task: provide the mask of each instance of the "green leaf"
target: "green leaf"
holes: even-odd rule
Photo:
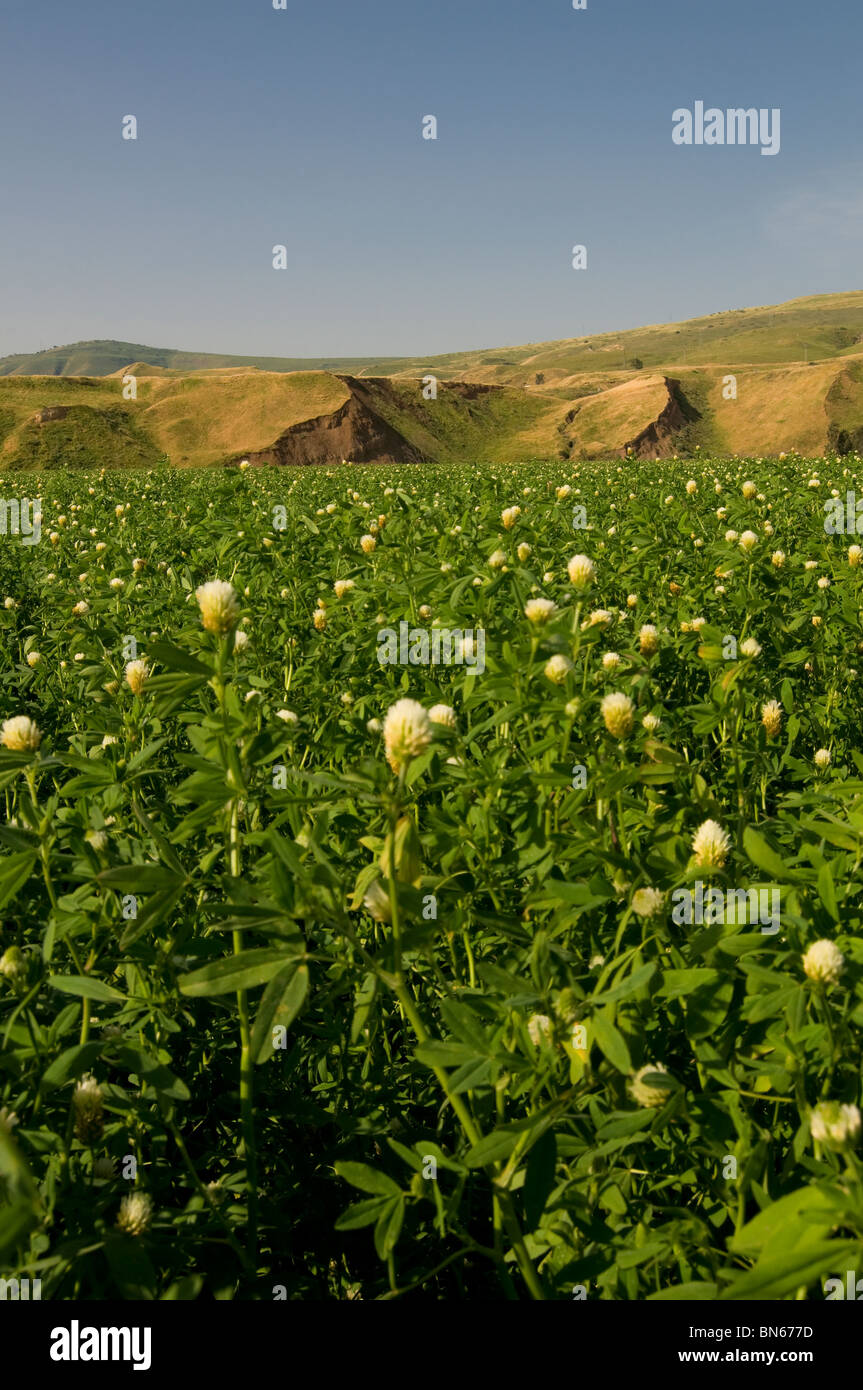
[[[818,873],[816,883],[818,893],[822,903],[831,917],[838,923],[840,919],[837,902],[835,889],[829,863],[825,862],[821,867]]]
[[[142,864],[117,867],[102,871],[97,877],[100,884],[115,891],[139,894],[145,894],[177,889],[178,883],[178,874],[159,865]],[[180,886],[184,879],[179,879]]]
[[[800,874],[795,870],[787,866],[781,857],[753,827],[747,826],[744,832],[743,840],[744,848],[751,862],[775,879],[780,881],[799,880]]]
[[[335,1230],[349,1230],[358,1229],[376,1223],[383,1212],[391,1207],[392,1197],[375,1197],[352,1205],[338,1217],[335,1223]]]
[[[815,1280],[827,1274],[853,1267],[851,1262],[859,1256],[859,1243],[855,1241],[826,1240],[797,1251],[787,1251],[778,1257],[760,1260],[755,1266],[736,1279],[720,1296],[723,1300],[779,1299],[801,1287],[807,1287]]]
[[[29,851],[24,851],[0,860],[0,908],[4,907],[18,892],[28,880],[37,861],[37,856]]]
[[[398,1199],[394,1199],[382,1213],[378,1219],[374,1237],[376,1250],[380,1259],[384,1261],[395,1247],[402,1229],[405,1207],[405,1198],[401,1196]]]
[[[462,1043],[431,1041],[416,1047],[414,1054],[418,1061],[431,1068],[460,1066],[465,1063],[480,1060],[481,1054],[477,1054],[474,1048]]]
[[[697,1301],[713,1301],[717,1299],[718,1289],[716,1284],[703,1282],[690,1282],[649,1294],[646,1301],[667,1301],[674,1300]]]
[[[589,1025],[592,1037],[604,1055],[616,1070],[625,1075],[631,1074],[633,1068],[628,1049],[623,1036],[602,1011],[597,1011],[592,1017]]]
[[[104,1042],[90,1042],[67,1049],[50,1065],[42,1075],[41,1086],[42,1090],[49,1090],[61,1086],[68,1080],[77,1078],[89,1071],[97,1058],[101,1056],[105,1046]]]
[[[337,1161],[334,1166],[337,1174],[350,1184],[360,1190],[374,1195],[388,1197],[401,1197],[401,1190],[396,1182],[386,1174],[365,1164],[347,1161]]]
[[[528,1160],[523,1195],[524,1206],[528,1232],[534,1231],[538,1227],[549,1196],[554,1189],[557,1157],[556,1139],[553,1130],[547,1130],[532,1148]]]
[[[147,654],[149,659],[171,670],[177,670],[209,679],[214,675],[213,669],[172,644],[164,642],[157,642],[148,648]]]
[[[112,1048],[109,1042],[110,1052],[106,1060],[114,1062],[129,1073],[137,1075],[141,1081],[152,1087],[160,1094],[170,1099],[186,1101],[190,1099],[190,1093],[186,1085],[163,1064],[140,1049],[124,1043]]]
[[[589,1000],[594,1005],[615,1002],[629,997],[647,984],[656,972],[657,967],[656,962],[649,962],[635,971],[624,980],[609,990],[603,992]]]
[[[86,976],[50,976],[48,982],[51,987],[60,991],[104,1003],[126,1003],[126,998],[120,991],[98,979]]]
[[[478,1142],[468,1151],[464,1161],[469,1168],[480,1168],[507,1159],[512,1152],[519,1137],[519,1132],[498,1128]]]
[[[286,952],[275,948],[261,948],[246,951],[213,962],[180,978],[178,984],[181,992],[191,997],[209,997],[256,988],[272,979],[286,964]]]
[[[274,1055],[273,1030],[277,1027],[290,1028],[304,1001],[309,988],[309,970],[306,964],[292,960],[270,980],[261,999],[256,1016],[251,1042],[251,1053],[258,1065]]]

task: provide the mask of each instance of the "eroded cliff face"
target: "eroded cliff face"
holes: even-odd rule
[[[268,448],[245,455],[252,465],[334,466],[346,461],[361,463],[420,463],[436,459],[438,452],[434,434],[435,408],[422,397],[421,382],[411,383],[411,393],[405,393],[405,382],[384,378],[360,378],[338,375],[350,393],[348,400],[335,411],[290,426]],[[459,409],[468,420],[474,417],[474,407],[503,392],[503,388],[476,383],[438,382],[438,400],[445,410]]]
[[[275,465],[334,466],[344,462],[419,463],[424,461],[424,455],[415,448],[368,403],[368,393],[354,388],[360,384],[349,378],[342,378],[351,390],[350,398],[335,411],[291,426],[267,449],[247,455],[251,465]]]
[[[672,378],[664,378],[668,396],[667,403],[656,419],[623,445],[620,451],[622,456],[631,456],[648,459],[657,459],[673,455],[676,451],[675,439],[678,433],[694,420],[698,418],[698,414],[682,395],[680,381]]]

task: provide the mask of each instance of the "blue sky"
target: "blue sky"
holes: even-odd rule
[[[0,15],[0,113],[3,210],[0,216],[0,354],[100,336],[191,350],[307,356],[422,354],[561,338],[861,286],[860,73],[863,14],[846,0],[655,0],[588,0],[587,11],[573,11],[571,0],[287,0],[287,11],[273,11],[272,0],[155,0],[122,6],[114,0],[10,0]],[[774,159],[753,148],[677,148],[671,140],[672,112],[700,99],[713,106],[780,107],[782,146]],[[440,122],[437,142],[421,139],[421,119],[432,113]],[[121,122],[130,113],[139,120],[138,142],[121,140]],[[588,270],[570,267],[574,243],[588,245]],[[288,246],[288,270],[272,270],[272,246]]]

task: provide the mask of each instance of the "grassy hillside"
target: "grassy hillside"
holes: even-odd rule
[[[863,335],[863,293],[802,299],[773,309],[736,311],[681,325],[664,325],[615,335],[427,360],[412,366],[392,361],[347,371],[265,369],[233,359],[203,358],[218,365],[186,372],[174,364],[189,354],[163,353],[135,344],[85,344],[39,360],[42,367],[86,360],[112,370],[101,376],[25,375],[19,369],[26,359],[6,359],[0,374],[0,466],[5,468],[136,467],[166,461],[179,468],[223,464],[248,456],[256,463],[306,464],[372,460],[501,463],[534,458],[596,458],[624,454],[628,447],[643,458],[708,451],[717,454],[775,454],[793,449],[811,455],[863,446]],[[131,366],[137,379],[137,400],[124,400],[122,376]],[[436,400],[425,400],[421,379],[431,371],[440,381]],[[736,398],[726,399],[729,375],[737,382]]]
[[[854,355],[863,336],[863,291],[805,297],[776,306],[731,309],[690,320],[544,343],[457,352],[431,358],[276,358],[195,353],[106,340],[84,342],[0,359],[0,375],[97,376],[116,372],[131,363],[147,363],[162,370],[188,373],[218,368],[257,367],[266,372],[325,371],[363,376],[422,375],[429,370],[444,378],[537,387],[537,374],[546,378],[540,387],[549,390],[569,389],[568,378],[577,373],[631,370],[636,358],[647,368],[674,371],[684,367],[715,363],[765,365]]]

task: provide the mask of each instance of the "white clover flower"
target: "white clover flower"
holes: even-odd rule
[[[659,635],[655,626],[651,624],[646,624],[641,627],[639,634],[639,646],[641,654],[648,657],[653,655],[659,650]]]
[[[86,831],[85,839],[93,848],[97,853],[105,851],[107,848],[109,840],[107,833],[103,830],[94,830]]]
[[[146,683],[149,673],[149,669],[146,661],[140,659],[128,662],[125,669],[125,681],[134,695],[140,695]]]
[[[631,733],[633,725],[635,708],[631,699],[625,693],[615,692],[605,696],[601,703],[601,712],[606,728],[611,735],[619,739],[623,739]]]
[[[390,899],[387,891],[380,879],[375,879],[364,894],[363,905],[375,921],[382,924],[390,923],[392,919],[392,909]]]
[[[366,726],[367,732],[373,736],[378,735],[381,731],[383,726],[381,720],[377,718],[372,718],[367,721]]]
[[[43,658],[39,652],[32,651],[26,655],[27,664],[32,668],[34,668],[42,662]]]
[[[114,577],[109,582],[109,587],[116,590],[124,587],[124,581],[120,578]]]
[[[827,769],[831,762],[831,754],[829,749],[821,748],[816,751],[814,755],[814,763],[819,770]]]
[[[298,716],[294,711],[287,709],[281,709],[276,712],[276,717],[280,719],[287,724],[294,725],[298,724]]]
[[[432,616],[432,609],[429,604],[424,604],[419,607],[418,616],[424,621],[428,621]]]
[[[213,580],[197,588],[196,596],[205,630],[219,637],[225,637],[236,628],[240,613],[238,596],[232,585],[226,581]]]
[[[429,746],[432,734],[429,716],[421,704],[407,697],[400,700],[388,710],[384,723],[384,734],[386,757],[393,772],[397,774]]]
[[[520,562],[525,563],[531,554],[532,548],[528,543],[522,542],[517,548],[517,555]]]
[[[504,510],[501,515],[501,520],[506,530],[512,529],[521,513],[521,508],[517,506],[513,506]]]
[[[554,617],[558,611],[557,606],[552,600],[540,597],[528,600],[524,608],[525,615],[530,622],[535,625],[544,625]]]
[[[762,647],[754,637],[748,637],[741,644],[740,650],[743,655],[748,658],[756,658],[762,653]]]
[[[101,1087],[92,1075],[84,1075],[78,1083],[72,1096],[75,1119],[75,1135],[83,1144],[91,1146],[101,1139],[104,1127],[103,1096]]]
[[[761,721],[769,738],[774,738],[780,733],[782,724],[782,706],[778,701],[772,700],[763,705],[762,710]]]
[[[116,1227],[123,1233],[133,1237],[138,1237],[146,1233],[151,1223],[152,1217],[152,1200],[148,1194],[138,1191],[134,1191],[122,1198]]]
[[[730,836],[715,820],[709,819],[698,828],[693,837],[692,846],[696,866],[705,869],[722,868],[725,864],[730,844]]]
[[[595,567],[593,561],[585,555],[574,555],[568,563],[567,569],[570,581],[575,588],[580,589],[588,587],[595,580]]]
[[[750,500],[756,496],[757,488],[753,481],[745,481],[742,486],[742,492],[743,496],[746,500]]]
[[[85,600],[79,600],[74,606],[72,610],[73,614],[83,616],[90,612],[90,608],[89,603]]]
[[[642,887],[633,894],[631,906],[634,912],[640,917],[649,918],[658,915],[663,909],[665,902],[665,894],[661,891],[652,887]]]
[[[631,609],[636,607],[638,602],[638,597],[635,593],[630,593],[627,597],[627,607]]]
[[[36,724],[28,716],[20,715],[4,721],[0,730],[0,744],[11,751],[33,753],[37,751],[41,742],[42,735]]]
[[[803,956],[803,968],[808,978],[814,982],[834,985],[838,982],[845,969],[845,958],[833,942],[828,939],[822,939],[812,944]]]
[[[339,600],[347,593],[354,589],[356,583],[351,579],[340,579],[335,581],[333,587],[336,596]]]
[[[371,534],[365,534],[360,539],[360,544],[361,548],[366,555],[370,554],[375,550],[377,542],[375,536]]]
[[[778,569],[784,566],[786,558],[785,552],[781,550],[775,550],[771,556],[771,564]]]
[[[612,615],[610,611],[602,609],[598,609],[591,612],[588,617],[581,623],[581,630],[584,631],[596,626],[608,627],[612,620]]]
[[[106,732],[101,742],[101,747],[105,748],[116,745],[118,744],[119,740],[117,736]]]
[[[569,497],[572,491],[571,486],[567,484],[565,484],[556,488],[556,496],[557,500],[564,500]]]
[[[642,725],[648,733],[655,733],[659,728],[661,724],[661,717],[648,712],[642,719]]]
[[[234,653],[242,653],[249,645],[250,640],[247,632],[240,630],[236,630],[234,637]]]
[[[527,1030],[531,1041],[537,1048],[552,1046],[554,1038],[553,1023],[548,1016],[540,1014],[534,1014],[527,1020]]]
[[[863,556],[863,548],[856,544],[849,546],[847,554],[848,564],[852,567],[859,567]]]
[[[613,673],[620,667],[621,662],[621,658],[619,653],[612,651],[603,654],[602,661],[603,668],[607,671]]]
[[[756,533],[748,529],[742,533],[739,540],[740,548],[746,552],[751,552],[758,543],[758,537]]]
[[[455,712],[450,705],[443,704],[436,704],[428,712],[428,716],[431,723],[454,730],[457,726],[457,720]]]
[[[573,668],[571,663],[567,657],[561,654],[556,654],[550,658],[544,667],[544,676],[553,683],[560,685],[564,684],[570,672]]]
[[[841,1104],[835,1101],[820,1102],[810,1113],[810,1133],[815,1141],[834,1151],[852,1148],[857,1144],[861,1130],[861,1116],[858,1107],[852,1104]]]
[[[698,489],[696,480],[691,479],[686,482],[686,490],[687,494],[692,495],[696,494]]]
[[[489,567],[493,569],[500,569],[506,564],[506,556],[504,552],[500,550],[496,550],[489,558],[488,563]]]
[[[812,571],[818,568],[818,562],[814,560],[807,560],[804,564],[804,570],[808,572],[808,571]]]
[[[660,1084],[649,1084],[648,1077],[652,1080],[658,1074],[668,1075],[667,1069],[662,1063],[652,1063],[641,1067],[633,1076],[630,1083],[630,1090],[633,1098],[639,1106],[646,1108],[657,1108],[665,1104],[669,1097],[669,1090]]]

